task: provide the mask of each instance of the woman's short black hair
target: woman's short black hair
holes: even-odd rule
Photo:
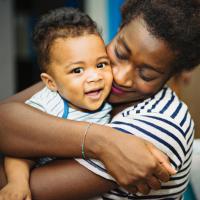
[[[184,70],[189,70],[197,66],[200,62],[200,0],[126,0],[121,9],[122,15],[122,23],[121,27],[125,26],[133,19],[140,16],[146,21],[147,27],[151,34],[165,41],[174,52],[177,52],[177,57],[173,64],[174,71],[177,72]]]
[[[33,34],[33,43],[35,47],[37,53],[38,61],[39,64],[42,72],[46,72],[48,69],[48,64],[49,64],[51,60],[50,55],[50,49],[52,44],[55,39],[60,38],[76,37],[81,36],[87,34],[98,34],[99,36],[99,32],[96,23],[85,13],[77,9],[73,8],[61,7],[63,8],[59,8],[52,10],[51,10],[46,14],[42,16],[41,17],[35,27]]]

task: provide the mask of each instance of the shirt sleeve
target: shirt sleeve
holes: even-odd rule
[[[34,95],[28,100],[25,103],[41,111],[49,114],[52,115],[59,117],[61,117],[63,113],[64,107],[63,101],[59,94],[56,92],[50,90],[46,87],[45,87]]]
[[[185,161],[187,152],[190,150],[192,138],[194,137],[194,125],[189,119],[187,128],[181,126],[179,122],[167,115],[159,113],[148,113],[143,115],[136,115],[133,117],[123,117],[115,118],[112,122],[112,127],[116,129],[129,134],[133,134],[146,140],[150,142],[156,146],[156,147],[162,151],[168,156],[173,167],[177,169],[177,170],[181,168]],[[190,138],[190,140],[187,139]]]
[[[46,111],[45,107],[42,101],[39,101],[39,100],[32,97],[33,98],[31,98],[25,102],[26,104],[39,110],[43,112],[47,112]]]

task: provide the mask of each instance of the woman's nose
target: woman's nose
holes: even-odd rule
[[[135,74],[129,67],[122,66],[122,67],[115,66],[114,68],[113,66],[113,77],[115,82],[119,85],[123,87],[133,87],[134,84]]]

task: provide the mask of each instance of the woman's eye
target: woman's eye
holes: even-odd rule
[[[117,58],[121,60],[128,60],[129,58],[129,56],[120,52],[115,48],[114,51]]]
[[[156,78],[150,77],[146,77],[148,76],[141,75],[141,77],[144,81],[149,82],[154,80]]]
[[[83,72],[83,68],[79,67],[74,69],[73,68],[72,73],[77,73],[75,74],[82,73]]]
[[[103,68],[110,63],[104,62],[102,63],[97,64],[97,68]]]
[[[142,79],[147,82],[149,82],[154,80],[158,77],[157,76],[148,74],[148,73],[143,70],[139,70],[139,75],[141,78]]]

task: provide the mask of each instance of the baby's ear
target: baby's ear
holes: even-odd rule
[[[49,74],[45,73],[41,73],[41,75],[40,75],[42,80],[49,89],[53,91],[57,91],[57,86],[54,80]]]

